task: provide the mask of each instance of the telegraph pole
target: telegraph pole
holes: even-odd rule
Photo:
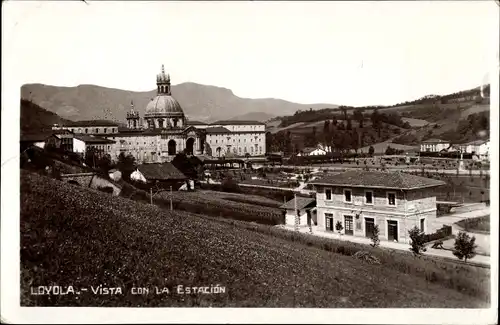
[[[171,212],[173,210],[172,195],[172,186],[170,186],[170,208]]]

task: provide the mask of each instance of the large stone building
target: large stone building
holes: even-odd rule
[[[265,124],[257,121],[219,121],[212,123],[206,123],[188,120],[176,99],[172,96],[170,78],[162,66],[162,72],[156,76],[157,96],[148,103],[143,119],[134,108],[133,102],[126,118],[126,127],[119,127],[117,123],[106,121],[81,121],[55,127],[69,130],[76,134],[85,134],[91,136],[105,138],[115,142],[109,145],[109,153],[115,161],[121,153],[130,154],[135,157],[138,162],[159,162],[170,161],[178,153],[183,152],[193,155],[206,155],[215,157],[234,156],[260,156],[265,155]]]
[[[337,222],[341,223],[343,227],[341,233],[347,236],[371,237],[374,227],[378,224],[380,239],[405,243],[409,242],[408,230],[416,226],[426,233],[432,233],[436,231],[436,223],[437,213],[435,187],[446,185],[442,181],[411,175],[400,172],[381,172],[353,170],[326,177],[311,182],[316,191],[317,213],[318,230],[329,232],[337,232],[336,227]]]

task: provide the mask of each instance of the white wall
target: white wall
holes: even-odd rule
[[[295,210],[287,210],[285,218],[286,218],[286,225],[293,226],[295,226],[295,217],[296,215]],[[301,210],[299,211],[300,217],[300,226],[307,226],[307,213],[305,210]],[[313,223],[312,216],[311,217],[311,223]]]
[[[321,149],[316,149],[309,154],[310,156],[319,155],[326,155],[327,152],[325,150]]]
[[[35,146],[43,149],[45,146],[45,142],[43,141],[39,141],[41,142],[35,142],[34,145]]]
[[[85,154],[86,150],[85,142],[79,139],[75,138],[73,138],[73,152],[77,153],[81,153]]]
[[[137,181],[141,181],[145,183],[147,182],[147,181],[143,175],[139,170],[135,170],[135,171],[131,173],[130,178],[133,180]]]

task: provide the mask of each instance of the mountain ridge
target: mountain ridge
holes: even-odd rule
[[[156,88],[149,91],[134,91],[88,84],[82,84],[75,86],[59,86],[36,83],[22,85],[21,92],[21,98],[29,100],[51,112],[55,113],[61,117],[70,120],[108,119],[120,122],[124,122],[132,101],[136,111],[143,115],[148,102],[156,96]],[[224,87],[200,84],[192,82],[186,82],[172,86],[172,95],[181,105],[188,119],[209,122],[217,120],[236,120],[246,119],[249,115],[262,122],[277,116],[294,114],[297,110],[329,108],[334,108],[339,106],[334,104],[301,104],[275,98],[245,98],[236,96],[232,90]]]

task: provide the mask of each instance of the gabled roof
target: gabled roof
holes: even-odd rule
[[[222,121],[218,121],[211,123],[209,124],[211,125],[265,125],[265,123],[257,121],[247,120],[220,120]]]
[[[408,174],[398,171],[385,172],[377,171],[352,170],[341,173],[324,177],[309,183],[313,185],[327,185],[349,187],[374,188],[391,189],[408,190],[441,186],[446,184],[445,182],[428,178]]]
[[[307,153],[314,152],[312,151],[319,150],[327,152],[325,150],[317,147],[307,147],[303,149],[302,152]]]
[[[143,164],[138,166],[137,168],[141,173],[147,180],[184,180],[188,178],[171,163],[169,162],[167,163],[159,163]]]
[[[75,138],[90,144],[108,144],[115,143],[115,141],[99,137],[86,135],[75,135]]]
[[[304,197],[296,196],[297,201],[297,205],[295,207],[295,199],[293,199],[280,206],[280,208],[290,210],[298,209],[300,210],[315,205],[316,201],[314,198]]]
[[[206,133],[230,133],[232,132],[228,129],[224,127],[210,127],[205,129]]]
[[[120,125],[117,123],[112,121],[106,120],[84,120],[83,121],[79,121],[64,123],[66,124],[65,126],[74,127],[78,127],[107,126],[117,127]]]

